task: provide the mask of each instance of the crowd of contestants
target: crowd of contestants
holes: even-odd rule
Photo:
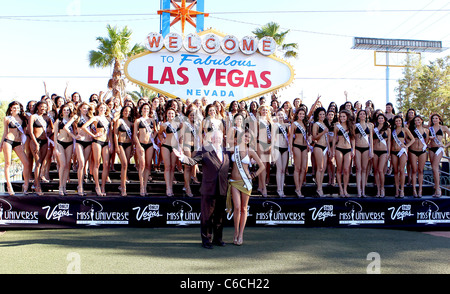
[[[396,197],[404,197],[405,181],[413,186],[413,197],[422,197],[424,163],[429,159],[433,172],[435,184],[435,197],[441,196],[439,185],[439,164],[446,148],[444,137],[450,133],[439,114],[432,114],[427,122],[413,108],[402,114],[396,114],[392,104],[388,103],[381,109],[376,108],[372,102],[347,102],[339,106],[332,101],[327,107],[321,104],[319,97],[310,107],[303,104],[299,97],[281,104],[274,94],[267,102],[264,97],[252,102],[234,101],[228,106],[218,101],[169,99],[163,96],[139,99],[136,104],[130,97],[108,97],[102,92],[92,95],[84,102],[77,91],[69,96],[45,95],[38,101],[29,101],[25,106],[15,100],[9,104],[4,121],[4,133],[0,144],[5,158],[5,174],[8,195],[14,195],[9,173],[12,150],[16,153],[23,165],[23,191],[26,195],[30,189],[38,195],[43,195],[40,183],[49,181],[49,171],[51,162],[56,160],[59,174],[59,195],[67,195],[66,187],[71,169],[76,170],[78,181],[77,195],[86,195],[82,185],[91,179],[95,184],[95,193],[100,196],[106,195],[106,187],[117,156],[121,164],[121,195],[126,196],[127,175],[128,167],[133,158],[139,172],[140,196],[147,196],[147,184],[151,180],[151,171],[163,169],[167,196],[173,196],[174,170],[184,171],[184,194],[192,196],[191,183],[199,183],[196,176],[202,167],[182,165],[174,149],[189,157],[194,156],[208,141],[208,133],[220,130],[224,136],[222,146],[233,153],[234,148],[247,133],[248,149],[255,151],[257,160],[242,160],[245,169],[258,184],[258,192],[266,197],[271,166],[275,166],[277,192],[280,197],[284,197],[285,176],[289,163],[295,167],[293,176],[296,195],[301,198],[308,168],[311,166],[317,188],[315,197],[323,197],[324,174],[328,175],[328,185],[338,186],[340,197],[348,197],[347,189],[352,168],[356,173],[357,196],[364,197],[369,173],[373,173],[377,190],[376,197],[384,197],[385,174],[394,174]],[[101,179],[98,170],[102,166]]]

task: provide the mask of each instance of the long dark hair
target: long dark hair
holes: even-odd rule
[[[350,139],[354,137],[354,122],[352,114],[349,110],[345,109],[343,109],[339,111],[339,116],[342,112],[343,113],[347,116],[347,120],[346,122],[349,132]],[[340,124],[340,120],[338,117],[338,121]]]
[[[314,112],[313,117],[313,119],[316,123],[318,120],[318,116],[321,111],[325,112],[326,115],[326,111],[324,107],[318,107]]]
[[[126,108],[130,108],[130,114],[128,118],[128,119],[130,122],[134,122],[135,118],[135,112],[134,108],[128,105],[129,106],[125,106],[121,109],[120,114],[120,118],[123,118],[123,113]]]
[[[63,104],[60,108],[58,113],[57,118],[61,120],[62,122],[63,116],[63,109],[67,107],[68,109],[69,107],[70,114],[69,112],[69,117],[70,119],[73,115],[74,114],[71,108],[68,104]]]
[[[304,124],[305,130],[308,130],[309,128],[309,121],[307,116],[307,112],[305,108],[301,107],[299,107],[296,111],[294,115],[293,122],[297,121],[298,119],[298,114],[301,110],[302,111],[305,113],[305,116],[302,122]]]
[[[380,132],[385,131],[390,128],[390,125],[387,118],[384,114],[385,113],[379,113],[376,117],[375,121],[373,123],[375,128],[376,126],[379,130]],[[383,116],[385,121],[381,127],[382,128],[378,128],[379,125],[378,121],[378,117],[381,116]]]
[[[22,104],[20,102],[16,101],[12,101],[8,106],[7,110],[6,111],[6,116],[10,116],[11,114],[11,108],[16,105],[18,105],[20,110],[19,111],[19,116],[22,121],[23,122],[27,122],[27,120],[24,113],[24,108]]]

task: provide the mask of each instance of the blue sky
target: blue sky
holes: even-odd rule
[[[296,97],[302,97],[309,106],[320,93],[326,106],[331,100],[340,104],[345,101],[344,91],[348,92],[349,101],[365,101],[369,99],[376,101],[376,106],[383,107],[386,101],[386,68],[374,66],[373,51],[351,49],[354,37],[396,38],[403,39],[440,40],[445,48],[450,46],[450,2],[442,0],[392,0],[332,1],[328,0],[308,1],[280,0],[276,1],[238,0],[217,1],[205,0],[205,11],[211,13],[205,20],[205,28],[213,28],[240,38],[251,33],[254,29],[272,21],[279,23],[283,29],[290,29],[287,41],[299,43],[299,59],[289,60],[295,70],[296,80],[290,87],[279,93],[282,100],[292,100]],[[128,26],[133,32],[132,43],[143,43],[148,33],[159,31],[159,17],[155,12],[160,8],[159,0],[139,1],[101,1],[72,0],[12,1],[0,0],[0,29],[3,39],[0,48],[0,100],[18,99],[25,102],[31,99],[37,99],[44,93],[43,80],[47,83],[49,93],[62,94],[68,81],[68,93],[79,91],[83,99],[87,99],[91,93],[97,93],[101,90],[105,91],[110,69],[89,68],[87,57],[89,50],[97,48],[96,36],[106,36],[106,25]],[[402,68],[391,68],[390,73],[390,101],[395,102],[396,79],[401,78]],[[429,53],[421,55],[426,61],[449,55],[450,50],[442,53]],[[181,32],[180,26],[176,25],[171,31]],[[194,31],[188,25],[187,32]],[[133,86],[129,84],[129,90],[134,90]]]

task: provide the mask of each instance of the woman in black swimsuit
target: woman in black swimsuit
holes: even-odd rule
[[[127,196],[126,189],[127,175],[128,167],[130,160],[133,148],[133,132],[134,128],[133,124],[134,120],[134,108],[130,106],[126,106],[121,109],[120,116],[116,123],[114,123],[114,138],[115,150],[120,160],[121,164],[121,187],[120,185],[121,196]]]
[[[98,196],[106,196],[106,184],[109,174],[109,166],[111,153],[112,133],[111,128],[112,126],[111,119],[109,115],[110,110],[106,103],[99,103],[96,109],[96,115],[92,117],[82,125],[82,130],[88,134],[93,138],[92,147],[92,155],[93,159],[92,172],[95,184],[95,191]],[[102,173],[101,187],[100,188],[99,172],[100,163],[101,161],[103,166]],[[95,128],[95,133],[90,132]]]
[[[201,148],[200,135],[200,122],[195,120],[197,107],[192,104],[187,107],[185,115],[186,115],[187,119],[183,122],[182,127],[180,134],[181,145],[183,150],[184,155],[188,157],[194,157],[197,151]],[[190,166],[186,164],[184,166],[184,188],[185,192],[188,197],[193,197],[190,184],[192,175],[195,175],[195,169],[198,165]]]
[[[434,197],[441,197],[440,180],[440,162],[444,153],[444,149],[448,147],[450,143],[445,146],[442,142],[444,134],[447,134],[447,136],[450,136],[450,131],[448,127],[444,125],[442,119],[440,115],[435,113],[430,116],[429,124],[428,128],[430,133],[429,153],[431,165],[432,168],[435,187],[435,192]]]
[[[358,197],[365,197],[365,189],[367,182],[367,174],[368,170],[369,160],[373,158],[373,124],[368,121],[367,116],[367,112],[364,110],[358,110],[356,117],[356,123],[354,128],[355,138],[355,156],[354,161],[356,168],[356,180]]]
[[[78,103],[76,115],[74,115],[64,127],[67,132],[71,132],[69,129],[71,125],[75,130],[76,135],[75,137],[76,141],[75,146],[75,150],[78,167],[77,172],[78,181],[77,194],[80,196],[85,196],[83,185],[83,181],[86,174],[87,164],[86,164],[90,157],[92,148],[92,136],[85,132],[82,128],[85,123],[93,116],[93,109],[89,104],[85,102]]]
[[[154,119],[150,117],[151,109],[150,104],[144,102],[139,109],[140,118],[135,121],[133,128],[133,138],[136,148],[136,154],[138,159],[139,165],[138,165],[140,185],[140,196],[147,196],[147,184],[151,171],[151,167],[154,150],[154,145],[153,143],[156,136],[159,125],[155,123]]]
[[[271,138],[272,122],[270,108],[271,107],[263,105],[258,110],[258,117],[257,149],[257,153],[260,159],[264,162],[265,168],[258,177],[258,188],[257,190],[261,193],[263,197],[267,197],[267,190],[266,183],[268,182],[267,178],[269,178],[271,158],[270,160],[271,146]]]
[[[390,126],[385,115],[381,111],[376,117],[374,122],[373,137],[373,151],[374,155],[373,160],[373,168],[374,172],[375,182],[377,186],[377,192],[376,197],[384,197],[385,195],[384,187],[385,179],[385,171],[387,163],[390,157],[391,133]]]
[[[337,122],[334,129],[333,145],[332,153],[336,160],[336,175],[341,197],[349,197],[347,190],[350,175],[351,159],[354,158],[355,153],[354,148],[355,144],[354,125],[351,112],[349,110],[344,109],[339,112],[338,124]]]
[[[59,113],[55,122],[55,129],[56,139],[55,146],[56,144],[55,152],[58,166],[59,178],[59,195],[63,196],[67,194],[66,189],[66,185],[69,178],[69,174],[74,147],[73,144],[75,137],[72,126],[71,125],[68,132],[64,127],[70,120],[73,114],[69,105],[65,104],[60,109]]]
[[[272,159],[275,163],[276,167],[276,176],[277,192],[280,198],[285,197],[284,192],[285,177],[286,173],[286,168],[289,158],[289,135],[289,123],[285,123],[284,121],[286,114],[285,109],[280,109],[276,111],[276,120],[273,125],[272,130]]]
[[[409,147],[413,144],[415,140],[408,128],[404,127],[404,122],[402,117],[396,115],[393,119],[393,123],[394,123],[391,127],[392,132],[391,133],[391,161],[393,169],[395,182],[396,192],[396,197],[404,198],[405,169],[408,156],[407,155],[407,151]]]
[[[294,159],[294,175],[293,173],[295,188],[295,192],[300,199],[304,197],[301,192],[301,188],[305,178],[308,166],[308,160],[309,144],[308,142],[310,134],[308,132],[309,127],[309,123],[306,114],[306,110],[303,108],[298,108],[294,115],[294,121],[291,125],[290,136],[290,143],[291,149],[293,153]]]
[[[164,165],[164,175],[166,186],[166,195],[170,197],[174,195],[173,191],[174,173],[176,164],[178,157],[173,153],[173,149],[177,149],[178,151],[182,152],[180,145],[179,132],[182,126],[180,121],[176,117],[176,111],[172,108],[168,108],[166,112],[165,122],[161,126],[159,131],[159,135],[165,137],[161,149]]]
[[[312,140],[314,143],[313,154],[316,166],[315,170],[316,176],[317,193],[319,197],[323,197],[323,190],[322,186],[324,174],[326,169],[326,153],[330,150],[330,146],[328,138],[328,129],[325,125],[326,111],[324,107],[318,107],[314,112],[313,118],[315,123],[312,126]]]
[[[338,119],[337,117],[336,108],[332,101],[327,111],[326,118],[324,122],[325,125],[328,129],[328,139],[330,143],[330,148],[326,154],[326,167],[328,178],[328,186],[335,186],[336,182],[336,170],[335,161],[331,154],[332,143],[334,135],[334,127]]]
[[[47,103],[43,101],[39,101],[35,106],[35,110],[33,115],[30,118],[29,124],[31,128],[30,132],[31,144],[30,146],[33,153],[35,162],[34,177],[34,183],[35,191],[38,196],[42,196],[43,195],[40,184],[42,170],[41,169],[42,164],[46,156],[48,149],[48,145],[49,143],[47,133],[48,128],[53,129],[53,124],[49,118],[43,116],[47,111]]]
[[[409,129],[416,141],[409,147],[409,160],[411,168],[411,174],[409,178],[411,179],[413,188],[413,196],[420,198],[422,194],[423,176],[424,168],[427,158],[427,154],[426,149],[428,144],[430,140],[429,131],[423,124],[424,123],[422,117],[418,115],[412,118],[409,124]],[[416,185],[417,181],[416,176],[418,177],[419,185],[419,191],[417,194]]]
[[[15,194],[11,184],[9,170],[10,172],[12,150],[16,153],[23,165],[23,176],[24,180],[23,189],[24,194],[28,194],[28,190],[31,166],[32,162],[30,162],[24,150],[24,140],[26,137],[26,118],[22,110],[22,106],[18,101],[13,101],[8,106],[4,120],[4,132],[0,144],[0,150],[3,151],[5,162],[4,168],[5,180],[6,181],[8,194],[11,196]]]

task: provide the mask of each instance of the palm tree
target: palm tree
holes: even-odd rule
[[[152,99],[158,95],[153,91],[148,88],[138,85],[139,90],[129,91],[126,93],[129,94],[136,103],[140,98],[148,97],[150,101]]]
[[[107,27],[108,37],[97,37],[96,40],[100,43],[96,50],[91,50],[89,53],[89,67],[99,67],[104,68],[114,65],[112,76],[108,83],[108,87],[112,90],[113,97],[117,97],[124,92],[125,87],[125,83],[122,77],[122,62],[127,58],[145,50],[145,47],[139,44],[135,44],[130,50],[130,44],[132,31],[126,26],[121,30],[116,27],[111,27],[108,23]]]
[[[298,58],[298,52],[296,51],[298,48],[298,43],[290,43],[284,44],[286,36],[289,32],[289,30],[283,32],[279,32],[280,28],[280,25],[274,22],[270,22],[260,28],[258,28],[252,32],[258,39],[260,39],[266,36],[270,36],[274,39],[278,46],[280,46],[283,52],[283,57],[288,58]]]

